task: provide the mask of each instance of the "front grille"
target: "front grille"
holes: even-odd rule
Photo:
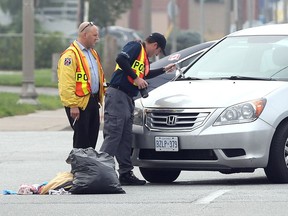
[[[179,109],[170,109],[172,110],[164,109],[155,109],[151,110],[146,110],[146,126],[151,130],[173,130],[190,131],[202,125],[212,111],[213,110],[206,110],[208,109],[203,110]]]
[[[149,149],[141,149],[139,153],[139,159],[146,160],[217,160],[217,156],[215,154],[213,150],[205,150],[201,149],[195,150],[180,150],[177,152],[156,152],[155,150]]]

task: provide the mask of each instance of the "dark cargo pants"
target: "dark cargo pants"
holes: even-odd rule
[[[71,118],[70,113],[70,109],[69,107],[65,107],[65,109],[69,122],[71,126],[74,131],[73,138],[73,148],[86,148],[91,147],[95,149],[98,137],[100,122],[99,111],[99,107],[98,100],[97,96],[91,95],[89,101],[85,110],[80,110],[80,117],[75,123],[73,127],[73,125],[74,119]]]
[[[119,165],[119,174],[122,174],[131,171],[133,168],[131,161],[132,135],[132,129],[134,109],[134,102],[132,98],[127,95],[127,94],[120,90],[109,87],[107,90],[105,97],[104,120],[104,126],[103,130],[104,140],[102,145],[99,151],[105,152],[112,156],[115,156],[117,161]]]

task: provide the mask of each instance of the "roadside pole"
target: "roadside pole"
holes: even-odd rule
[[[22,68],[23,72],[22,89],[20,94],[20,98],[18,103],[34,104],[34,105],[38,104],[37,98],[37,94],[35,89],[34,80],[34,73],[35,55],[34,46],[35,48],[34,25],[34,0],[23,0],[23,15],[22,48]]]
[[[147,0],[143,1],[143,22],[144,20],[143,25],[143,35],[145,35],[145,37],[146,37],[152,33],[151,28],[151,0]]]
[[[173,53],[177,51],[177,31],[178,27],[177,18],[179,12],[177,11],[179,10],[175,0],[170,0],[168,4],[167,10],[168,12],[168,16],[172,24],[172,42],[171,53]]]

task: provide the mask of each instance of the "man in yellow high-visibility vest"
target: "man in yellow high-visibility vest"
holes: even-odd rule
[[[102,67],[98,53],[93,48],[99,39],[99,32],[98,27],[91,22],[84,22],[79,26],[78,33],[78,37],[62,54],[58,63],[58,82],[59,94],[66,111],[70,124],[74,131],[73,140],[73,148],[86,148],[91,147],[95,148],[98,137],[100,123],[99,108],[103,101],[104,93],[104,85],[105,81]]]

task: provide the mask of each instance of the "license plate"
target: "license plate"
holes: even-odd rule
[[[158,151],[177,151],[179,150],[178,143],[178,137],[155,137],[155,150]]]

